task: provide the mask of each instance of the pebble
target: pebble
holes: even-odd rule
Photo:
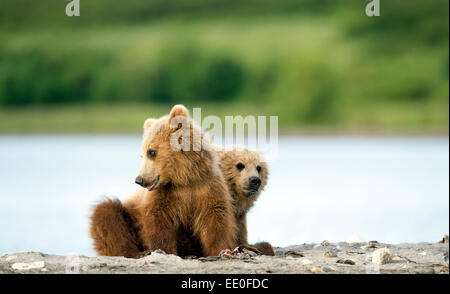
[[[304,259],[300,262],[304,265],[312,264],[312,262],[308,259],[304,258],[306,259]]]
[[[421,269],[411,269],[410,268],[409,273],[414,274],[434,274],[435,272],[433,268],[425,268]]]
[[[328,240],[324,240],[323,242],[322,240],[321,246],[330,246],[330,242]]]
[[[313,267],[310,271],[314,273],[324,272],[323,271],[322,269],[317,267]]]
[[[355,265],[355,261],[351,259],[340,259],[335,263],[344,264]]]
[[[365,254],[364,252],[354,251],[347,251],[347,253],[346,251],[347,255],[352,255],[350,256],[356,255],[360,255]]]
[[[290,251],[287,251],[281,254],[281,256],[285,257],[289,256],[296,257],[304,257],[304,254],[303,254],[299,252],[288,250]]]
[[[254,257],[259,255],[255,252],[244,248],[245,249],[243,249],[241,254],[246,255],[250,257]]]
[[[427,254],[427,252],[425,251],[418,253],[423,256],[426,256]]]
[[[11,267],[15,270],[26,270],[37,269],[41,269],[45,267],[45,262],[43,261],[35,261],[37,262],[25,263],[14,263]]]
[[[369,241],[369,243],[366,248],[379,248],[378,243],[377,241]]]
[[[381,248],[374,251],[372,257],[372,262],[376,263],[377,264],[387,264],[392,262],[392,258],[393,256],[390,250],[386,248]]]
[[[324,256],[330,258],[337,257],[337,254],[336,253],[332,251],[327,251],[329,252],[325,252]]]

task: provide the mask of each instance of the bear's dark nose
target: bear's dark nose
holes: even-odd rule
[[[254,176],[249,179],[250,188],[255,189],[255,190],[259,188],[261,184],[261,181],[259,177]]]
[[[137,176],[135,180],[135,183],[143,187],[147,186],[145,184],[145,182],[143,178],[139,176]]]

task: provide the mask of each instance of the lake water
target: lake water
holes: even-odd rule
[[[333,242],[344,241],[353,235],[359,235],[367,241],[372,240],[392,243],[430,241],[436,241],[449,232],[449,138],[372,137],[368,138],[352,137],[280,137],[278,159],[270,162],[270,178],[266,189],[248,216],[249,238],[251,242],[266,240],[277,246],[322,241],[326,239]],[[0,227],[0,255],[21,251],[37,251],[59,254],[78,253],[90,256],[95,255],[88,233],[88,218],[92,205],[106,196],[124,199],[135,190],[134,180],[140,166],[140,136],[93,136],[87,135],[65,136],[40,136],[0,136],[0,198],[1,202]]]

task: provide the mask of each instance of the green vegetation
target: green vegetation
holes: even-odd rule
[[[28,1],[22,0],[2,0],[0,7],[0,133],[77,132],[138,132],[144,118],[165,113],[172,103],[183,103],[190,107],[201,107],[205,115],[260,114],[279,116],[280,127],[285,130],[318,128],[348,131],[357,130],[376,130],[382,132],[448,132],[449,95],[448,0],[400,0],[382,1],[382,16],[370,18],[364,14],[365,1],[304,0],[300,1],[252,0],[239,1],[199,0],[154,0],[114,1],[114,5],[106,0],[81,1],[81,16],[69,18],[63,13],[66,2],[53,0]]]

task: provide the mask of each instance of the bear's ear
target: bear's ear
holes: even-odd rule
[[[175,105],[172,109],[169,116],[169,124],[171,127],[176,126],[178,126],[174,128],[179,128],[179,124],[185,122],[188,117],[189,119],[189,113],[185,106],[178,104],[179,105]],[[175,117],[176,119],[173,123],[172,121]]]
[[[146,129],[150,127],[156,120],[157,119],[149,118],[144,122],[143,128]]]
[[[187,118],[189,117],[189,113],[186,107],[180,104],[178,104],[173,107],[170,113],[170,117],[169,120],[176,116],[183,116]]]

